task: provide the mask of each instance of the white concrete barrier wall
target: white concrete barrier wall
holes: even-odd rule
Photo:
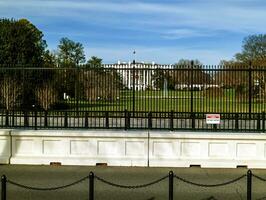
[[[249,168],[266,168],[266,134],[248,133],[226,133],[180,132],[146,131],[112,131],[106,130],[88,131],[40,130],[36,131],[24,130],[12,130],[10,136],[8,131],[0,133],[0,153],[0,163],[7,163],[10,157],[10,164],[49,164],[52,162],[60,162],[64,165],[94,165],[97,163],[106,163],[111,166],[129,166],[176,167],[188,167],[191,165],[200,165],[204,167],[234,168],[238,166],[246,166]],[[10,146],[9,137],[12,137],[12,151],[10,151]]]
[[[0,130],[0,164],[8,164],[9,162],[9,161],[11,154],[11,147],[10,134],[10,130]]]

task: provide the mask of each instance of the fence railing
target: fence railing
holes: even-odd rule
[[[135,129],[145,129],[154,130],[156,129],[173,131],[178,130],[209,131],[230,131],[253,132],[265,132],[265,113],[224,113],[220,114],[221,120],[220,124],[206,124],[206,113],[200,112],[193,113],[189,112],[173,112],[175,111],[167,112],[132,112],[126,110],[124,111],[78,111],[80,112],[72,111],[53,111],[49,112],[45,111],[24,111],[0,112],[0,128],[12,128],[41,129],[76,129],[74,128],[83,129],[122,129],[126,130]]]
[[[128,190],[126,189],[133,190],[137,190],[141,188],[147,188],[154,185],[158,184],[164,180],[168,179],[168,200],[174,200],[174,190],[177,189],[178,191],[178,186],[175,185],[174,182],[181,182],[198,187],[205,188],[211,188],[220,187],[233,184],[238,182],[246,177],[246,196],[247,200],[252,200],[253,189],[252,184],[253,178],[266,183],[266,179],[255,174],[253,174],[251,170],[248,170],[247,173],[233,179],[224,182],[212,184],[213,183],[206,184],[204,183],[194,182],[186,179],[173,173],[173,171],[169,171],[168,175],[163,176],[155,180],[148,183],[136,185],[124,185],[113,182],[106,179],[97,175],[92,172],[87,176],[80,179],[72,183],[60,186],[52,187],[38,187],[26,185],[22,184],[10,179],[4,175],[2,176],[1,181],[1,200],[8,200],[7,187],[11,185],[24,189],[32,191],[43,191],[41,192],[50,191],[55,191],[71,187],[87,180],[89,184],[88,186],[89,190],[88,199],[93,200],[95,199],[95,180],[107,185],[118,188]],[[186,191],[189,192],[189,190]],[[178,195],[177,198],[178,200]]]
[[[254,119],[259,115],[262,122],[259,129],[263,126],[266,107],[266,69],[262,67],[248,66],[197,66],[192,64],[187,66],[134,64],[128,65],[104,65],[97,67],[84,66],[69,68],[52,68],[0,67],[0,115],[2,120],[0,124],[3,127],[39,127],[62,128],[66,127],[79,128],[98,128],[92,126],[89,120],[94,117],[101,116],[105,122],[105,126],[99,124],[99,128],[121,128],[121,125],[114,125],[113,119],[129,118],[123,116],[126,110],[131,121],[124,122],[133,127],[131,120],[143,118],[142,122],[135,122],[145,124],[147,120],[151,123],[153,128],[179,129],[184,123],[176,124],[179,118],[183,118],[193,123],[185,122],[187,126],[183,129],[193,129],[197,124],[197,120],[201,119],[202,114],[211,113],[219,113],[223,115],[225,120],[231,120],[235,130],[241,129],[241,119],[252,125]],[[155,125],[154,120],[158,118],[160,122],[164,122],[166,117],[170,120],[169,125]],[[73,115],[78,122],[82,118],[83,122],[73,123],[70,119]],[[140,128],[152,128],[148,124]],[[251,125],[251,130],[259,130]],[[223,130],[231,129],[232,125],[227,128],[223,128]],[[33,121],[37,125],[30,125]],[[249,113],[249,118],[245,117]]]

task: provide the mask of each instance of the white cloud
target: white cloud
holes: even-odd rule
[[[97,22],[109,25],[121,25],[126,28],[125,23],[131,25],[131,27],[142,28],[151,28],[155,29],[167,27],[178,28],[181,26],[186,26],[204,29],[211,31],[221,30],[239,32],[259,32],[266,31],[263,20],[266,16],[265,8],[266,4],[260,1],[219,1],[213,0],[186,2],[182,1],[178,3],[144,3],[136,1],[127,2],[97,1],[81,1],[51,0],[47,1],[35,0],[28,0],[20,1],[11,0],[7,1],[0,1],[1,6],[0,11],[14,10],[18,13],[28,13],[35,16],[39,14],[46,16],[66,17],[89,23]]]

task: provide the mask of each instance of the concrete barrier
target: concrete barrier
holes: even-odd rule
[[[142,131],[101,130],[88,130],[84,131],[68,130],[12,130],[10,136],[8,131],[2,131],[0,135],[0,163],[7,163],[10,157],[10,164],[49,164],[52,162],[59,162],[64,165],[95,165],[98,163],[105,163],[111,166],[140,166],[163,167],[188,167],[192,165],[200,165],[201,167],[234,168],[238,166],[246,166],[249,168],[266,168],[266,134],[250,133],[218,133],[190,132]],[[12,139],[12,145],[9,144]]]
[[[0,130],[0,164],[9,164],[9,160],[11,156],[11,143],[10,130],[8,130],[2,129],[4,130]]]

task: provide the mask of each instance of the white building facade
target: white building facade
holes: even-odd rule
[[[173,69],[173,65],[159,65],[154,63],[150,64],[140,63],[135,63],[135,64],[130,62],[126,63],[122,63],[118,62],[118,64],[106,64],[102,66],[105,68],[110,68],[117,69],[119,74],[121,75],[123,84],[127,89],[141,90],[145,90],[149,88],[154,90],[154,82],[152,78],[153,74],[156,69]]]

